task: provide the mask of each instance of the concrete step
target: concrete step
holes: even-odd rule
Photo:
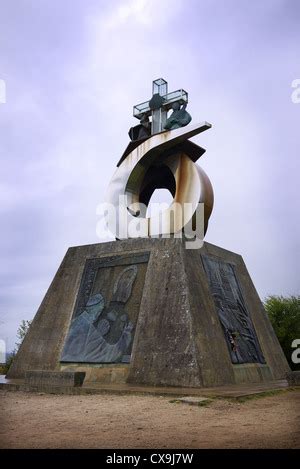
[[[27,386],[24,380],[7,380],[2,376],[0,379],[0,388],[9,391],[41,392],[57,394],[83,395],[108,393],[109,394],[124,395],[129,394],[150,395],[174,397],[193,397],[218,398],[239,399],[257,395],[263,395],[275,391],[282,391],[290,389],[286,380],[271,381],[267,383],[258,383],[243,385],[220,386],[212,388],[193,388],[153,386],[145,386],[131,385],[126,383],[122,384],[107,384],[92,382],[84,382],[83,387],[57,386]]]

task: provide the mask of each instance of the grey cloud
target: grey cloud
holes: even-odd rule
[[[4,318],[5,325],[1,324],[1,332],[12,344],[18,323],[33,316],[68,246],[96,242],[96,205],[105,200],[105,190],[128,139],[127,130],[133,124],[132,105],[150,97],[152,79],[163,76],[168,80],[171,89],[186,88],[190,96],[189,109],[195,121],[210,120],[214,128],[194,140],[208,149],[201,162],[213,182],[217,199],[207,237],[208,241],[242,253],[260,295],[299,293],[299,221],[298,217],[299,131],[300,106],[291,102],[291,81],[300,77],[299,60],[299,2],[278,0],[252,1],[191,1],[152,0],[139,3],[135,0],[113,1],[31,1],[6,2],[0,17],[0,77],[7,82],[7,103],[0,106],[0,141],[1,291],[0,318]]]

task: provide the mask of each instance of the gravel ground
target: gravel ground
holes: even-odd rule
[[[0,390],[0,448],[7,448],[192,448],[300,448],[300,390],[280,393],[273,396],[250,400],[242,403],[218,399],[204,407],[193,406],[181,403],[171,402],[169,397],[99,395],[77,396],[38,394]]]

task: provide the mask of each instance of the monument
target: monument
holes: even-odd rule
[[[188,93],[182,89],[169,93],[167,82],[161,78],[154,81],[151,100],[133,107],[133,115],[141,122],[129,130],[130,141],[119,162],[108,188],[105,215],[108,229],[115,235],[116,241],[69,248],[34,319],[8,374],[8,378],[24,378],[26,373],[33,373],[35,377],[49,371],[65,375],[73,371],[85,372],[85,382],[112,383],[126,382],[131,384],[202,387],[209,387],[232,384],[266,382],[284,378],[289,367],[241,256],[237,254],[203,241],[213,207],[213,190],[209,178],[196,162],[206,151],[189,139],[211,128],[210,123],[191,124],[191,117],[187,110]],[[147,210],[153,192],[160,187],[169,190],[173,197],[171,205],[160,213],[149,217]]]

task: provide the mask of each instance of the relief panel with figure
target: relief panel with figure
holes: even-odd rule
[[[87,363],[129,363],[130,359],[135,329],[138,316],[148,258],[147,254],[138,254],[133,257],[117,256],[101,259],[87,260],[73,316],[65,342],[60,362]],[[135,263],[129,265],[130,261]]]
[[[213,297],[216,308],[231,358],[232,363],[236,364],[249,363],[266,363],[261,350],[251,317],[248,310],[236,276],[234,265],[209,256],[201,255],[207,277],[211,293]]]

